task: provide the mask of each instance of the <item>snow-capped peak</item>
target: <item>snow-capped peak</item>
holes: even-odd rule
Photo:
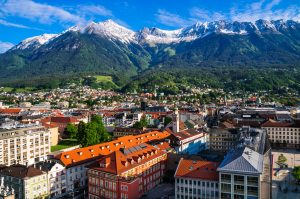
[[[81,28],[80,31],[83,33],[93,34],[97,34],[106,36],[110,38],[117,39],[121,41],[126,43],[133,42],[134,40],[135,32],[120,25],[111,20],[107,20],[102,22],[97,23],[93,22],[89,23],[86,27]]]
[[[45,44],[59,36],[61,34],[43,34],[43,35],[31,37],[24,40],[14,47],[13,49],[23,49],[21,50],[28,48],[36,48],[40,47],[40,46]]]
[[[94,34],[103,36],[111,40],[126,43],[133,43],[142,44],[146,43],[151,44],[157,44],[162,43],[166,44],[171,43],[177,43],[183,41],[191,41],[196,39],[203,38],[211,34],[238,34],[243,35],[252,33],[257,34],[280,33],[290,28],[294,29],[296,28],[300,28],[300,23],[292,20],[275,20],[277,21],[269,20],[258,20],[254,22],[237,22],[239,21],[230,22],[222,20],[221,21],[205,22],[198,22],[193,25],[184,28],[173,30],[163,30],[155,27],[151,28],[144,28],[138,31],[134,31],[122,26],[111,20],[107,20],[102,22],[91,22],[85,26],[74,26],[64,31],[60,34],[45,34],[29,38],[24,40],[13,48],[11,49],[22,49],[31,48],[35,49],[50,42],[55,38],[67,32],[73,31],[82,34]]]

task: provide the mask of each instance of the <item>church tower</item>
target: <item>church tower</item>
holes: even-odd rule
[[[173,132],[178,133],[179,131],[179,113],[178,108],[176,108],[172,116],[172,128]]]

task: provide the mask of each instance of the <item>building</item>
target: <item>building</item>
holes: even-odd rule
[[[170,138],[172,147],[175,149],[176,153],[183,153],[192,155],[197,154],[201,151],[208,149],[209,136],[210,135],[202,130],[204,129],[187,129],[189,130],[184,130],[177,133],[171,132],[170,131],[171,135]]]
[[[9,130],[0,130],[0,164],[7,165],[7,166],[18,163],[25,165],[30,165],[36,162],[42,161],[46,159],[48,154],[50,153],[51,139],[50,131],[45,128],[41,126],[35,126],[31,127]]]
[[[170,127],[165,129],[171,134],[170,138],[171,142],[171,146],[174,148],[177,153],[193,154],[197,154],[201,151],[207,149],[208,147],[207,143],[209,142],[209,134],[205,132],[202,128],[194,128],[188,129],[184,123],[179,121],[179,114],[177,108],[174,113],[173,115],[172,113],[172,122],[167,126],[171,126]]]
[[[65,194],[66,194],[67,187],[66,176],[66,170],[64,166],[58,162],[56,161],[51,160],[47,160],[47,161],[40,162],[35,165],[36,167],[37,168],[41,170],[47,174],[48,192],[51,198],[54,198],[59,197]]]
[[[59,136],[58,127],[52,124],[53,125],[49,124],[44,124],[43,126],[47,128],[50,132],[51,138],[51,146],[53,146],[57,145],[59,140]]]
[[[57,126],[58,128],[59,133],[63,133],[68,123],[77,124],[79,124],[79,120],[75,117],[47,117],[49,118],[44,118],[42,121],[43,124],[48,124]]]
[[[276,145],[280,145],[284,147],[293,148],[299,148],[300,144],[300,126],[298,123],[294,122],[280,122],[273,120],[270,119],[261,125],[261,129],[262,128],[266,130],[270,140],[274,146]]]
[[[167,152],[145,143],[140,144],[135,146],[123,148],[103,157],[93,164],[89,166],[88,174],[89,184],[89,198],[93,199],[96,198],[125,199],[136,199],[141,197],[146,192],[150,190],[160,183],[164,174],[166,166]]]
[[[152,132],[147,133],[134,136],[127,136],[121,137],[113,141],[86,147],[64,152],[60,154],[55,157],[57,159],[64,165],[66,169],[67,185],[67,192],[84,188],[87,186],[87,170],[86,166],[96,161],[101,157],[108,155],[125,147],[128,148],[135,146],[142,143],[147,143],[147,142],[163,140],[171,135],[167,132],[152,131]]]
[[[267,136],[265,131],[260,129],[245,129],[241,133],[239,144],[227,153],[227,154],[217,170],[219,173],[219,198],[230,199],[238,199],[242,198],[253,199],[271,199],[272,183],[272,177],[271,173],[272,169],[271,156],[271,150]]]
[[[68,108],[69,106],[69,102],[67,101],[61,101],[63,102],[58,102],[57,105],[58,108]]]
[[[212,151],[216,151],[225,153],[230,149],[235,146],[239,136],[238,131],[238,130],[233,128],[231,129],[217,128],[211,128],[207,129],[207,131],[209,134],[209,149]]]
[[[206,198],[215,199],[219,198],[219,192],[218,194],[219,186],[219,175],[217,169],[220,163],[200,160],[187,159],[181,158],[175,173],[175,198],[178,199],[192,198],[199,199]]]
[[[32,166],[27,167],[23,165],[11,165],[0,170],[0,177],[4,177],[4,182],[5,186],[8,186],[14,189],[16,199],[26,199],[41,198],[45,198],[49,195],[48,191],[47,180],[47,174],[44,172]]]

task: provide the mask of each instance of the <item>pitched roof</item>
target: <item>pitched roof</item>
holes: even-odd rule
[[[44,174],[41,170],[38,169],[33,167],[34,166],[25,167],[27,166],[16,164],[18,165],[12,165],[8,167],[4,168],[1,171],[0,169],[0,174],[8,176],[12,176],[13,177],[22,179],[27,178],[38,176]]]
[[[60,123],[74,123],[79,122],[77,118],[73,117],[51,117],[51,122]]]
[[[91,168],[102,171],[119,175],[131,169],[160,156],[166,153],[159,149],[155,148],[155,147],[148,144],[142,143],[142,144],[128,148],[117,150],[112,153],[101,158],[100,159],[100,160],[93,164],[89,166]]]
[[[201,137],[205,136],[206,133],[202,130],[204,129],[196,129],[192,128],[192,129],[183,130],[179,132],[176,133],[169,129],[169,128],[165,129],[171,134],[177,138],[175,139],[182,140],[180,141],[196,136]]]
[[[258,174],[262,173],[263,169],[263,155],[262,155],[255,151],[247,147],[242,147],[231,151],[227,154],[218,169],[218,171],[230,172],[234,172],[239,173],[239,172],[246,173]]]
[[[93,160],[102,156],[108,155],[120,149],[121,148],[128,148],[144,143],[156,140],[161,140],[166,138],[170,135],[167,131],[161,132],[157,131],[153,131],[148,133],[136,135],[135,136],[131,135],[121,137],[115,140],[108,142],[87,147],[76,149],[59,154],[59,155],[55,157],[60,160],[65,166],[71,166],[79,164]]]
[[[7,108],[5,109],[0,109],[0,113],[3,114],[18,114],[23,110],[20,108]]]
[[[219,162],[215,162],[199,160],[185,159],[181,158],[181,159],[178,165],[175,175],[175,177],[191,178],[200,179],[214,181],[218,181],[219,177],[217,170],[218,167],[220,163]]]
[[[293,125],[292,123],[286,122],[280,122],[270,119],[269,120],[262,124],[261,127],[292,127]]]

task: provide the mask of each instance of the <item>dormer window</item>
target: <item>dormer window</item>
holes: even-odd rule
[[[65,155],[65,159],[66,157],[68,160],[69,156],[70,155]]]
[[[106,148],[104,147],[103,145],[101,148],[102,150]]]
[[[82,153],[82,152],[78,152],[78,153],[81,157]]]
[[[106,148],[109,148],[109,145],[107,145]]]
[[[90,152],[94,152],[94,149],[90,149]]]

